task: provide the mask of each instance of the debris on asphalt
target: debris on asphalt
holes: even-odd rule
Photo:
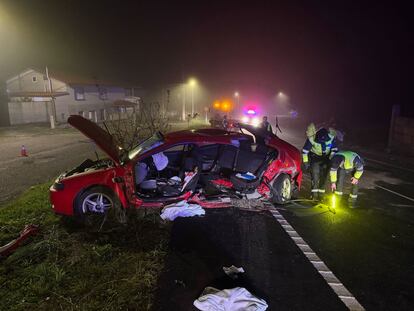
[[[243,273],[245,272],[243,268],[241,267],[237,267],[233,265],[229,267],[223,267],[223,269],[224,273],[228,275],[230,278],[234,279],[238,278],[238,274]]]
[[[13,252],[27,239],[31,236],[37,234],[40,228],[36,225],[30,224],[32,225],[26,225],[25,227],[20,233],[19,237],[16,239],[3,246],[0,246],[0,258],[5,257],[9,255]]]
[[[236,198],[231,198],[231,203],[234,207],[245,210],[256,211],[261,211],[269,209],[271,206],[264,201],[256,199],[248,199],[244,198],[240,199]]]
[[[189,204],[187,201],[183,200],[176,203],[170,204],[165,206],[162,211],[160,216],[164,220],[168,220],[173,221],[178,217],[187,217],[200,216],[205,215],[205,211],[200,205],[196,204]]]
[[[198,299],[194,301],[193,305],[200,310],[205,311],[231,311],[238,310],[259,311],[263,311],[267,309],[268,305],[264,300],[254,296],[247,289],[240,287],[229,289],[225,289],[221,290],[211,287],[206,287],[201,295]]]
[[[181,280],[179,280],[175,279],[174,282],[177,286],[178,285],[182,287],[186,287],[186,284]]]
[[[246,196],[247,199],[257,199],[262,197],[262,195],[256,190],[252,193],[247,193]]]

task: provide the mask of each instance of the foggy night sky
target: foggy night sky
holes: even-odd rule
[[[413,55],[413,23],[410,19],[410,8],[399,1],[362,3],[346,1],[330,1],[316,5],[309,1],[251,1],[250,5],[234,2],[193,1],[188,3],[173,1],[48,1],[0,1],[0,82],[27,67],[49,67],[68,72],[130,82],[145,86],[153,84],[179,82],[193,75],[205,85],[218,93],[232,92],[236,89],[245,94],[271,97],[280,90],[286,92],[301,111],[313,113],[321,108],[327,115],[344,113],[357,119],[365,118],[387,120],[391,104],[401,103],[405,114],[414,116],[412,87]]]

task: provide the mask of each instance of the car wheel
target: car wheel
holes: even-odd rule
[[[281,174],[275,179],[271,185],[272,189],[272,202],[278,204],[284,204],[288,203],[292,196],[293,188],[292,189],[292,184],[290,176],[286,174]]]
[[[108,188],[100,186],[96,186],[88,189],[80,195],[76,201],[75,208],[75,213],[83,224],[91,228],[101,230],[105,221],[113,215],[116,219],[116,220],[122,223],[126,222],[126,211],[122,206],[117,196]]]

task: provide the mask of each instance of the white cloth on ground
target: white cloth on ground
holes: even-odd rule
[[[160,171],[166,168],[168,164],[168,157],[162,152],[160,152],[152,155],[153,161],[155,165],[157,170]]]
[[[179,202],[171,204],[170,204],[164,207],[160,215],[163,220],[168,220],[172,221],[176,219],[178,217],[188,217],[205,215],[205,211],[200,205],[196,204],[190,204],[186,201],[184,200]]]
[[[262,311],[266,310],[268,306],[266,302],[262,299],[256,297],[244,288],[238,287],[231,289],[227,289],[221,290],[211,287],[206,287],[201,295],[198,299],[193,302],[194,306],[203,311]]]
[[[223,270],[225,274],[234,279],[236,279],[238,276],[238,274],[243,273],[245,272],[243,268],[241,267],[237,267],[233,265],[229,266],[231,267],[223,267]]]

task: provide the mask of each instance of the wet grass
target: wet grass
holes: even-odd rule
[[[64,221],[53,213],[48,202],[48,184],[33,187],[17,199],[0,208],[0,245],[4,245],[17,237],[26,224],[36,224],[40,226],[40,234],[31,238],[7,258],[0,259],[0,310],[119,310],[123,309],[147,310],[151,307],[157,279],[163,267],[169,230],[160,224],[155,214],[138,219],[131,220],[127,227],[109,223],[102,233],[88,231],[71,221]]]

